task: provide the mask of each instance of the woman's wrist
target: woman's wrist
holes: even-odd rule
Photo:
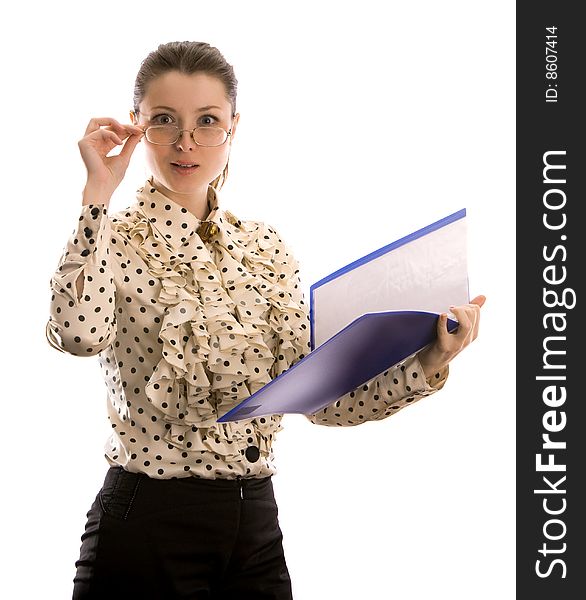
[[[417,355],[427,380],[433,378],[435,374],[441,371],[447,367],[449,363],[449,359],[446,353],[439,352],[433,343],[432,345],[421,350]]]
[[[108,207],[113,192],[104,184],[96,182],[87,182],[84,188],[82,198],[82,205],[97,204],[104,204]]]

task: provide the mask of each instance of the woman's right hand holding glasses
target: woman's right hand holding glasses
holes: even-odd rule
[[[84,192],[82,204],[109,204],[111,196],[124,177],[134,149],[145,133],[140,127],[130,124],[123,125],[113,118],[91,118],[83,137],[78,143],[79,149],[87,171],[87,180]],[[118,155],[106,156],[118,145],[124,145]]]

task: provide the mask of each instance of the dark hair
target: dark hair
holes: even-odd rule
[[[236,115],[237,80],[232,67],[218,49],[205,42],[184,41],[180,42],[176,41],[161,44],[142,61],[135,81],[133,97],[134,113],[139,114],[139,105],[146,93],[149,83],[157,77],[170,71],[177,71],[184,74],[204,73],[210,76],[218,78],[223,84],[226,92],[226,96],[232,106],[232,118]],[[228,162],[223,171],[210,185],[219,190],[227,179],[228,171]]]

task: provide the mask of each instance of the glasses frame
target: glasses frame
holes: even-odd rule
[[[232,126],[228,131],[221,127],[215,125],[211,127],[196,127],[192,129],[182,129],[175,125],[144,125],[142,128],[146,138],[148,128],[149,129],[153,128],[174,127],[178,130],[178,137],[172,142],[164,144],[153,142],[147,139],[151,144],[158,145],[168,146],[176,144],[181,139],[183,132],[188,131],[192,140],[197,146],[204,147],[219,147],[225,144],[232,133]],[[224,140],[221,144],[211,145],[200,144],[195,140],[194,133],[197,129],[210,129],[212,128],[221,129],[227,134]],[[149,119],[151,117],[143,114],[145,118]]]

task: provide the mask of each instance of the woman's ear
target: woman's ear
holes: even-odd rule
[[[240,116],[239,112],[234,116],[231,130],[232,132],[230,138],[231,136],[230,144],[234,139],[235,135]]]

